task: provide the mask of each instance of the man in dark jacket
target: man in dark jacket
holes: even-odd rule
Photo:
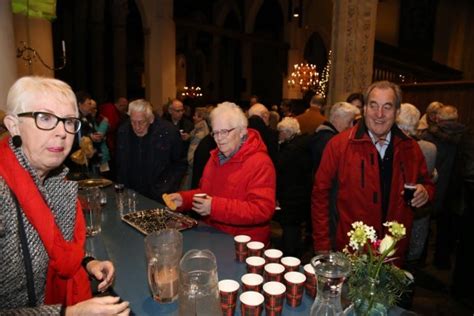
[[[176,192],[186,169],[186,162],[182,153],[182,144],[178,130],[170,123],[158,118],[154,118],[151,105],[148,101],[141,99],[130,103],[128,112],[130,119],[119,128],[117,140],[117,179],[127,187],[133,189],[142,194],[157,201],[162,201],[162,193]]]
[[[278,132],[270,128],[269,125],[270,112],[264,105],[260,103],[256,103],[250,108],[248,113],[249,117],[248,122],[248,127],[254,129],[258,131],[265,144],[267,148],[268,153],[274,165],[276,164],[277,157],[278,151]]]
[[[310,204],[312,181],[311,162],[308,144],[309,135],[300,135],[299,122],[294,118],[284,118],[277,126],[279,133],[279,139],[280,143],[276,167],[277,177],[277,198],[281,210],[276,212],[274,219],[280,223],[283,232],[281,249],[285,255],[301,257],[304,246],[301,242],[301,235],[302,223],[306,224],[306,228],[310,223]]]
[[[462,206],[457,205],[462,199],[461,193],[463,183],[460,159],[458,148],[466,127],[458,121],[458,113],[456,107],[449,105],[445,105],[437,110],[435,118],[435,122],[422,132],[421,138],[435,144],[437,149],[437,153],[435,166],[438,173],[438,179],[436,183],[436,195],[434,201],[434,208],[437,226],[436,235],[436,241],[434,259],[435,266],[441,269],[449,269],[451,265],[450,257],[455,244],[454,223],[456,211]]]
[[[378,236],[382,238],[388,230],[382,223],[389,221],[396,221],[403,224],[409,234],[413,220],[413,212],[411,207],[421,207],[434,197],[434,186],[429,175],[423,155],[417,143],[399,130],[395,123],[401,102],[401,92],[399,86],[387,81],[380,81],[369,86],[365,94],[364,118],[356,126],[333,137],[326,146],[314,183],[312,197],[312,214],[314,251],[328,250],[332,249],[330,231],[330,196],[333,186],[337,185],[336,207],[339,217],[336,230],[336,250],[342,250],[349,242],[348,234],[354,221],[362,221],[376,230]],[[405,183],[416,183],[414,197],[410,202],[411,206],[404,201],[402,193]],[[410,238],[408,236],[399,242],[396,256],[401,259],[396,263],[402,263]]]

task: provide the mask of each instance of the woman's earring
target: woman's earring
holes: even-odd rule
[[[22,143],[22,140],[20,135],[16,135],[12,137],[12,142],[15,147],[16,148],[17,148],[21,147]]]

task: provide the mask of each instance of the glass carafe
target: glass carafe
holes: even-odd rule
[[[209,250],[200,250],[194,249],[188,251],[182,258],[180,262],[180,283],[179,306],[179,316],[189,316],[222,315],[220,304],[218,286],[218,279],[216,259],[213,253]]]
[[[344,254],[335,252],[328,252],[318,255],[311,259],[311,263],[314,268],[317,279],[317,296],[311,308],[310,315],[313,316],[329,316],[344,315],[341,303],[341,294],[342,286],[346,277],[350,271],[350,261]]]

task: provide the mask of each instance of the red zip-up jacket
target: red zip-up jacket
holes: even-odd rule
[[[179,192],[183,199],[183,204],[180,209],[187,210],[192,208],[192,198],[195,193],[205,193],[212,197],[211,211],[210,215],[204,218],[205,222],[231,235],[246,234],[256,241],[260,241],[268,244],[270,240],[270,222],[275,209],[275,197],[276,179],[274,166],[268,155],[266,147],[257,131],[248,128],[248,138],[234,156],[220,166],[218,155],[218,149],[212,150],[210,159],[205,167],[200,183],[199,189]]]
[[[333,185],[337,185],[336,206],[338,218],[336,232],[336,250],[341,250],[350,242],[347,234],[351,229],[351,224],[356,221],[362,221],[366,224],[374,227],[380,240],[387,233],[382,225],[382,200],[381,196],[378,151],[367,133],[365,123],[362,121],[354,127],[333,137],[325,149],[320,166],[316,174],[312,194],[312,218],[314,247],[316,251],[327,250],[331,249],[329,225],[329,216],[330,192]],[[392,176],[388,210],[386,221],[397,221],[404,224],[406,228],[407,236],[398,243],[397,256],[402,260],[407,249],[413,220],[413,211],[405,202],[401,193],[405,182],[423,184],[429,195],[429,202],[433,199],[435,189],[427,170],[425,159],[416,141],[404,134],[395,124],[392,128],[393,155]]]

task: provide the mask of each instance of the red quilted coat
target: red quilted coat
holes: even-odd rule
[[[335,136],[328,144],[324,152],[320,166],[316,174],[312,195],[312,218],[314,246],[315,250],[327,250],[331,249],[329,226],[329,206],[330,192],[335,180],[337,187],[336,207],[338,216],[336,232],[336,250],[341,250],[347,245],[349,240],[347,234],[351,229],[351,224],[355,221],[362,221],[366,224],[374,227],[379,239],[383,238],[385,231],[382,225],[382,201],[381,196],[378,153],[368,134],[364,122],[360,123],[354,127]],[[407,236],[398,243],[397,255],[402,259],[407,248],[413,220],[413,211],[404,201],[401,193],[405,182],[420,183],[424,185],[429,194],[429,200],[432,201],[435,189],[428,173],[425,160],[417,142],[401,132],[395,125],[392,129],[392,140],[394,144],[392,178],[387,217],[387,221],[397,221],[403,223],[406,228]]]
[[[212,197],[211,214],[204,218],[205,222],[231,235],[245,234],[251,236],[252,240],[261,241],[267,244],[270,239],[270,221],[273,215],[275,207],[275,195],[276,179],[274,167],[269,157],[265,146],[257,131],[248,128],[248,138],[234,156],[221,166],[218,158],[218,149],[212,150],[210,159],[205,167],[200,183],[199,189],[195,190],[180,192],[183,198],[183,204],[181,208],[185,210],[192,208],[192,198],[195,193],[205,192]]]

